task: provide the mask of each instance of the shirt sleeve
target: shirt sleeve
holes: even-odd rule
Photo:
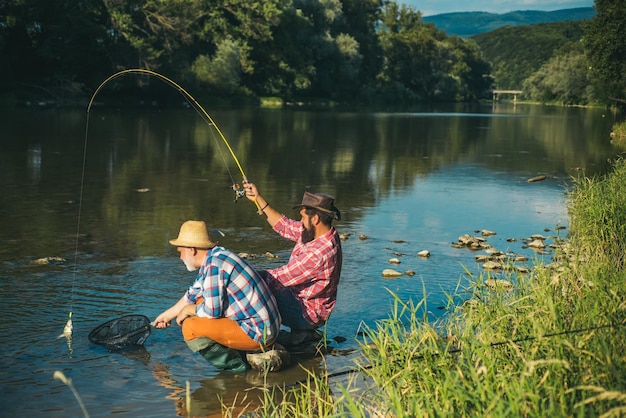
[[[328,261],[323,248],[313,247],[305,249],[301,246],[293,252],[289,261],[286,265],[280,267],[269,271],[282,285],[288,287],[300,285],[314,281],[320,277],[326,277],[329,268]]]
[[[224,287],[224,273],[220,267],[218,258],[211,256],[212,251],[208,256],[200,270],[196,279],[187,292],[187,299],[192,303],[196,303],[200,298],[204,299],[203,303],[198,303],[196,309],[197,315],[201,317],[214,318],[220,318],[223,314],[223,309]]]
[[[224,293],[225,288],[223,275],[225,274],[220,267],[212,263],[208,266],[208,270],[204,279],[203,290],[202,295],[203,293],[204,302],[197,307],[197,313],[199,317],[218,318],[223,317],[223,301],[225,296]]]
[[[278,222],[274,226],[274,230],[280,235],[284,238],[292,241],[297,242],[301,236],[303,227],[302,223],[288,218],[284,215],[282,215]]]

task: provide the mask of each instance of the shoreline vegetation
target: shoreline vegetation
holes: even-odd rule
[[[626,162],[620,158],[614,162],[612,173],[596,178],[578,177],[568,194],[569,236],[559,243],[552,263],[536,265],[531,274],[510,274],[507,278],[514,286],[494,290],[485,284],[491,277],[489,273],[474,276],[470,274],[460,282],[456,294],[449,295],[447,314],[440,320],[430,321],[427,315],[427,299],[418,302],[395,300],[395,306],[388,319],[378,322],[359,343],[363,355],[357,362],[357,370],[347,382],[334,383],[331,375],[314,376],[295,388],[268,389],[260,407],[240,408],[223,405],[223,416],[415,417],[420,416],[597,416],[610,417],[626,415],[626,275],[623,268],[626,262]]]
[[[626,121],[622,121],[624,122],[617,123],[613,125],[612,130],[610,134],[612,140],[617,142],[618,143],[622,144],[626,142]]]

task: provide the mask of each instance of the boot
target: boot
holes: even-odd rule
[[[200,337],[192,340],[186,341],[187,344],[192,351],[197,352],[210,363],[218,369],[239,373],[247,371],[249,367],[238,350],[221,345],[210,339],[205,337]]]
[[[270,372],[275,372],[280,370],[289,365],[290,361],[290,356],[286,349],[279,344],[275,344],[268,349],[247,353],[246,356],[247,361],[253,369],[257,370],[262,373],[267,371]]]

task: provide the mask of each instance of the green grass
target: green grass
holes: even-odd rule
[[[612,130],[612,134],[614,135],[617,140],[623,141],[626,137],[626,121],[618,123],[617,123],[613,126]]]
[[[551,265],[536,265],[531,274],[506,277],[514,284],[512,289],[492,290],[483,285],[490,275],[470,276],[458,295],[450,295],[449,312],[444,318],[433,323],[418,313],[425,301],[415,303],[395,298],[395,306],[389,317],[368,330],[368,339],[362,342],[363,364],[361,373],[374,384],[365,392],[356,390],[349,384],[330,391],[332,384],[327,377],[312,376],[311,383],[279,397],[268,397],[253,416],[273,416],[277,413],[291,416],[412,417],[454,416],[458,417],[493,416],[543,417],[548,416],[584,417],[614,417],[626,415],[626,279],[623,254],[626,248],[626,164],[621,159],[615,163],[613,172],[605,177],[576,179],[569,196],[570,231],[567,240],[560,243]],[[467,299],[462,305],[452,304],[462,293]]]

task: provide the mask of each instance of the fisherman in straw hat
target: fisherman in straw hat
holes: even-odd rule
[[[302,220],[296,221],[288,218],[270,206],[253,183],[244,183],[248,199],[256,202],[272,228],[283,237],[296,243],[287,265],[261,272],[262,277],[268,282],[276,298],[282,318],[282,323],[291,328],[292,333],[302,331],[309,332],[323,326],[329,317],[335,305],[342,264],[342,250],[339,235],[332,225],[332,220],[340,220],[340,212],[334,205],[334,197],[325,194],[305,192],[301,203],[293,207],[299,211]]]
[[[207,229],[205,222],[190,220],[182,224],[178,237],[169,241],[171,245],[176,246],[181,259],[189,271],[199,270],[196,279],[179,301],[156,317],[154,324],[156,328],[167,328],[173,319],[182,327],[182,333],[185,341],[192,351],[198,352],[207,360],[220,369],[242,372],[248,368],[248,364],[243,360],[241,352],[265,349],[273,343],[278,334],[281,320],[275,299],[267,285],[258,272],[236,254],[218,245]]]

